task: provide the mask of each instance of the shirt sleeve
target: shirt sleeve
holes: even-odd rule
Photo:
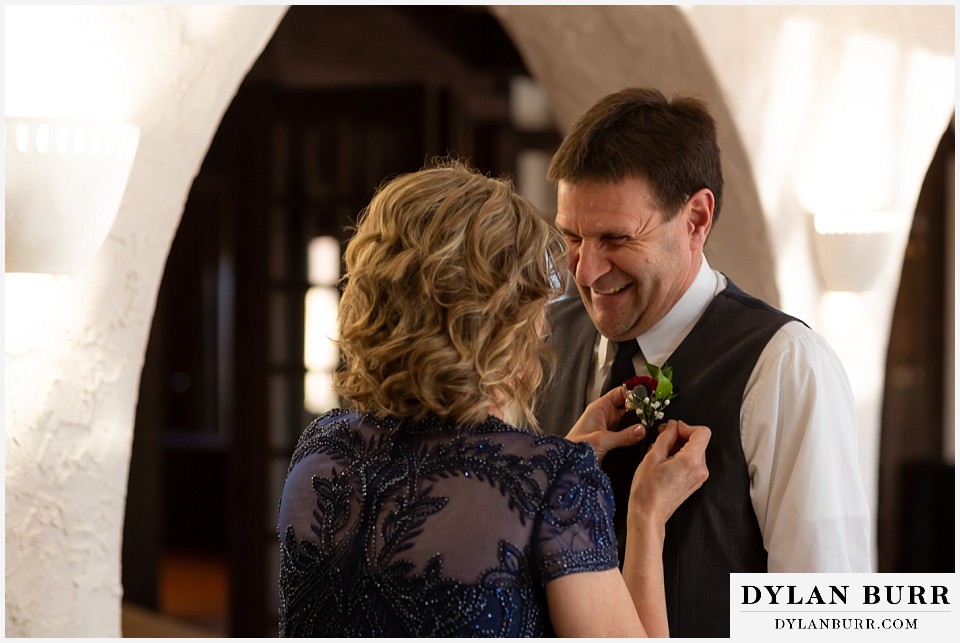
[[[853,394],[841,361],[822,337],[799,322],[790,322],[778,331],[765,348],[747,384],[741,409],[741,436],[750,478],[750,495],[767,550],[769,572],[871,572],[871,521],[859,463],[857,422]]]
[[[532,539],[533,555],[537,574],[541,584],[572,573],[607,570],[618,566],[617,544],[613,523],[613,495],[608,477],[599,468],[592,448],[586,443],[572,443],[564,441],[567,451],[557,469],[557,474],[544,497],[544,501]]]

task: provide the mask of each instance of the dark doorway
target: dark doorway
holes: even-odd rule
[[[954,357],[943,348],[954,346],[953,310],[947,308],[947,292],[955,285],[945,277],[954,273],[954,186],[955,130],[952,122],[939,144],[921,189],[905,254],[900,285],[893,316],[887,360],[881,427],[878,533],[878,572],[955,572],[955,467],[953,457],[946,456],[947,431],[954,432],[953,401],[952,378],[945,375],[954,371]]]
[[[549,152],[560,142],[555,128],[521,131],[510,121],[510,83],[528,72],[496,19],[483,7],[293,6],[227,111],[190,193],[160,289],[141,382],[124,530],[123,581],[125,600],[198,627],[212,636],[275,636],[277,623],[277,564],[276,512],[286,467],[299,433],[317,409],[307,407],[305,354],[305,303],[311,288],[308,247],[313,239],[333,239],[335,248],[348,238],[350,224],[384,178],[417,169],[435,155],[453,155],[494,174],[515,174],[518,155],[529,150]]]

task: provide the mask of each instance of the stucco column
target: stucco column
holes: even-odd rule
[[[161,275],[188,191],[221,118],[242,79],[274,31],[286,6],[29,6],[5,8],[6,107],[9,114],[128,120],[141,128],[140,146],[119,214],[107,240],[91,264],[73,277],[9,274],[5,276],[5,377],[4,404],[6,472],[6,636],[120,636],[120,569],[122,523],[139,380]]]

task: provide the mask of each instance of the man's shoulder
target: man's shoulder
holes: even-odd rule
[[[742,290],[728,277],[724,275],[727,283],[725,288],[716,296],[730,302],[733,302],[749,314],[759,315],[770,319],[773,323],[780,325],[794,321],[798,322],[802,325],[807,325],[803,321],[779,309],[765,301]]]
[[[551,301],[548,305],[548,316],[552,325],[566,326],[573,324],[582,324],[586,323],[593,324],[590,320],[581,298],[577,293],[565,294]]]
[[[563,311],[569,311],[579,309],[585,311],[582,298],[576,293],[566,293],[549,301],[548,308],[551,315],[557,314]]]
[[[737,287],[725,274],[727,285],[717,296],[732,304],[736,315],[749,319],[751,330],[766,336],[763,349],[757,360],[758,365],[766,364],[785,359],[795,360],[799,364],[841,364],[838,356],[826,339],[801,319],[783,311]],[[759,367],[762,372],[766,367]]]
[[[792,353],[799,357],[812,361],[828,358],[839,362],[839,358],[830,343],[819,333],[800,321],[794,320],[783,325],[771,340],[772,352],[780,351]]]
[[[550,329],[550,343],[556,348],[562,348],[565,355],[578,354],[575,347],[581,347],[585,350],[593,348],[598,332],[584,306],[579,294],[573,293],[561,297],[551,301],[548,307],[548,325]]]

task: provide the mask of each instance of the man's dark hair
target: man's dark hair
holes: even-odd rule
[[[548,180],[575,183],[582,181],[617,182],[638,176],[649,182],[653,198],[667,219],[673,218],[691,195],[703,188],[709,188],[714,196],[714,222],[718,218],[722,199],[723,181],[719,149],[716,138],[716,124],[703,102],[690,97],[676,97],[669,102],[659,90],[647,88],[628,88],[604,97],[579,118],[554,155],[547,173]]]

